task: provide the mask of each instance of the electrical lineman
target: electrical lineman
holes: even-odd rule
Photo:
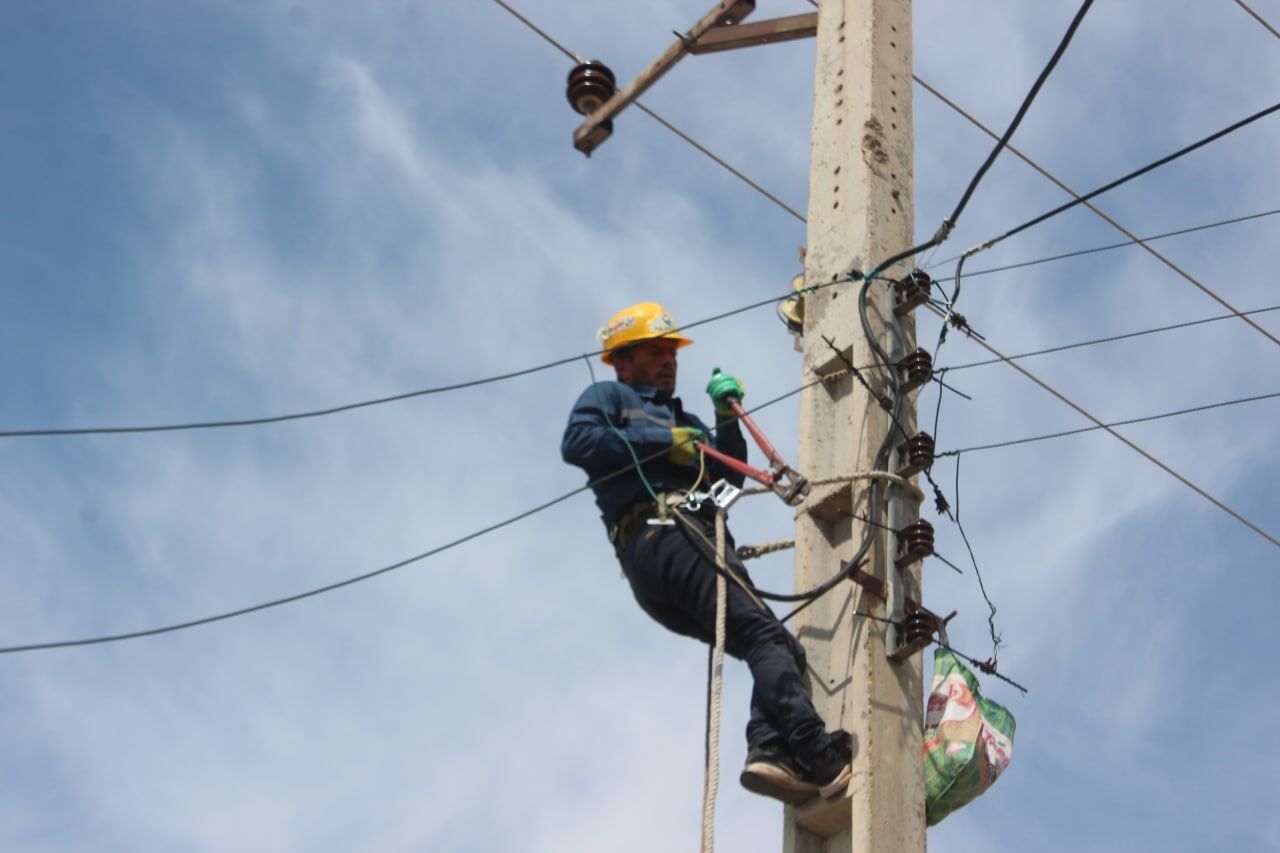
[[[678,349],[693,342],[678,333],[669,315],[656,303],[641,303],[616,314],[601,332],[605,363],[614,367],[619,381],[596,383],[582,393],[571,414],[561,447],[565,461],[583,468],[591,479],[603,520],[635,598],[646,613],[672,631],[711,643],[715,630],[717,573],[714,549],[706,546],[714,531],[715,505],[709,500],[692,509],[687,502],[705,476],[740,486],[744,476],[714,454],[745,462],[747,447],[730,406],[744,395],[739,381],[716,370],[707,389],[717,415],[714,445],[704,450],[694,442],[709,433],[702,421],[686,411],[675,393]],[[849,781],[850,744],[845,733],[829,733],[815,710],[804,683],[805,653],[799,643],[756,595],[743,564],[729,548],[728,569],[736,581],[727,585],[726,651],[749,664],[754,682],[747,733],[748,757],[740,780],[747,789],[793,803],[838,793]],[[603,478],[634,462],[626,475]]]

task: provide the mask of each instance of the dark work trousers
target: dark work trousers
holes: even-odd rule
[[[750,719],[746,731],[749,748],[772,743],[786,747],[794,757],[806,762],[818,756],[831,741],[823,722],[814,707],[803,680],[806,665],[804,648],[770,611],[763,610],[731,579],[727,584],[726,652],[748,664],[754,681]],[[687,519],[701,528],[713,547],[709,548],[677,521],[673,526],[642,525],[632,533],[621,556],[622,568],[642,609],[665,628],[710,644],[714,642],[717,573],[713,561],[715,536],[714,520],[686,514]],[[733,550],[732,539],[727,536],[727,562],[737,576],[750,585],[749,575]]]

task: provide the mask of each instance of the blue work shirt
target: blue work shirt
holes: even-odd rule
[[[592,481],[635,464],[630,453],[609,422],[629,440],[640,460],[657,453],[658,457],[643,463],[642,470],[655,491],[660,493],[688,489],[699,475],[696,454],[693,465],[676,465],[667,454],[673,446],[672,427],[694,427],[704,431],[707,443],[724,454],[745,462],[748,450],[736,418],[718,418],[714,435],[699,418],[685,411],[679,398],[655,387],[633,386],[617,381],[603,381],[586,388],[573,408],[563,437],[561,450],[564,461],[583,469]],[[633,469],[592,487],[607,529],[636,504],[653,500]],[[741,487],[743,476],[708,458],[705,485],[723,478]]]

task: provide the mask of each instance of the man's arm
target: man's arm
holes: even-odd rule
[[[563,437],[561,450],[564,461],[589,471],[614,470],[633,464],[633,460],[626,446],[613,427],[622,433],[641,459],[658,452],[671,449],[672,443],[671,428],[643,419],[628,420],[623,418],[621,390],[616,382],[601,382],[587,388],[579,398],[572,411]]]

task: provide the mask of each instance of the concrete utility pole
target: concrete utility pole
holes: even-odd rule
[[[861,611],[883,617],[900,615],[906,597],[920,601],[920,563],[895,568],[896,535],[881,529],[864,570],[885,583],[887,602],[862,585],[844,584],[802,613],[796,627],[808,653],[815,704],[829,726],[847,729],[856,738],[852,781],[845,796],[835,803],[819,801],[785,809],[786,853],[901,853],[926,850],[922,748],[922,657],[918,652],[897,662],[886,655],[897,644],[896,628],[852,615]],[[872,266],[913,244],[912,5],[910,0],[822,0],[818,21],[805,285],[828,282],[853,270],[869,273]],[[891,425],[888,413],[851,377],[824,384],[801,397],[799,469],[817,479],[874,470],[876,453]],[[899,487],[865,480],[816,491],[797,515],[795,588],[805,591],[830,577],[856,550],[864,525],[848,517],[849,511],[866,517],[868,488],[887,490],[889,515],[874,520],[897,530],[917,519],[918,503]],[[877,363],[864,337],[858,310],[859,281],[825,289],[804,296],[804,379],[829,374],[845,366],[823,337],[829,338],[858,366]],[[908,312],[895,318],[889,286],[878,281],[869,288],[877,307],[871,325],[894,360],[915,350],[914,321]],[[909,397],[902,420],[906,430],[915,433],[915,403]],[[880,272],[885,278],[900,279],[911,270],[903,265]],[[884,389],[882,370],[865,373],[876,390]]]

